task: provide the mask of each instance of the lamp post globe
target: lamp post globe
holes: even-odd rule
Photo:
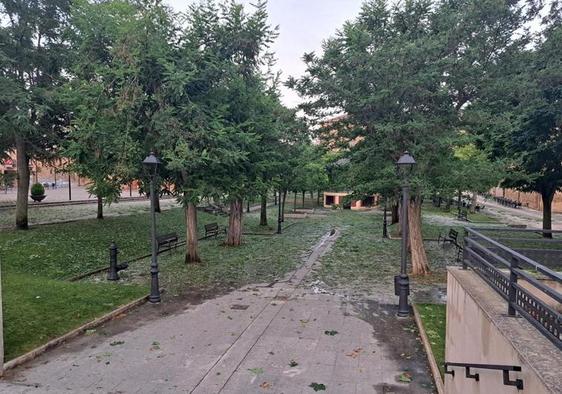
[[[161,165],[161,161],[157,158],[153,152],[149,152],[151,153],[144,159],[142,163],[145,168],[150,179],[150,189],[151,223],[151,247],[152,251],[150,271],[151,275],[151,288],[149,298],[149,302],[154,303],[159,303],[161,299],[158,274],[159,273],[157,256],[158,254],[158,248],[156,238],[156,229],[155,184],[158,173],[159,166]]]
[[[407,274],[407,254],[408,232],[408,216],[409,194],[410,185],[409,184],[409,178],[416,164],[414,157],[406,150],[400,157],[396,163],[397,172],[402,181],[402,201],[401,224],[401,230],[402,234],[401,243],[401,259],[400,274],[395,277],[395,293],[399,298],[398,310],[397,315],[402,318],[410,315],[410,309],[408,303],[408,296],[410,292],[409,287],[409,278]]]

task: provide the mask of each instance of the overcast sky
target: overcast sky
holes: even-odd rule
[[[339,27],[347,20],[353,19],[359,12],[362,0],[269,0],[268,5],[269,19],[272,26],[279,25],[279,36],[272,49],[276,53],[278,60],[277,66],[282,73],[283,78],[290,76],[298,77],[303,74],[305,67],[301,59],[304,53],[313,51],[320,52],[322,41],[334,34]],[[298,95],[294,92],[284,87],[282,89],[283,101],[285,105],[292,107],[300,102]],[[184,11],[187,4],[197,0],[164,0],[177,11]],[[250,5],[255,0],[240,0],[239,2]]]

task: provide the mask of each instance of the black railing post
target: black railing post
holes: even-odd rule
[[[116,244],[112,240],[112,242],[109,248],[110,256],[110,264],[107,276],[107,280],[115,281],[120,279],[119,278],[117,266],[117,257],[118,249]]]
[[[469,257],[469,251],[468,253],[469,246],[469,242],[465,241],[468,239],[469,235],[468,230],[465,229],[464,234],[463,242],[462,259],[462,269],[464,270],[468,269],[466,260],[467,261]]]
[[[517,299],[517,290],[516,286],[517,282],[517,273],[515,270],[519,268],[519,266],[517,258],[513,257],[511,261],[510,268],[509,288],[508,293],[508,316],[516,316],[516,311],[515,307]]]

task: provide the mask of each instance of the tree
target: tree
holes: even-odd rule
[[[136,30],[137,8],[131,3],[124,1],[116,1],[104,3],[91,3],[85,1],[76,3],[72,13],[72,27],[69,36],[74,50],[71,70],[73,77],[66,86],[62,94],[72,113],[71,125],[64,144],[64,155],[70,159],[69,169],[90,180],[87,190],[98,198],[98,219],[103,219],[103,202],[110,204],[120,196],[121,186],[131,178],[140,164],[140,148],[137,138],[137,113],[135,109],[143,99],[142,90],[139,84],[137,68],[140,64],[131,37]]]
[[[525,85],[528,89],[524,100],[517,106],[516,110],[519,114],[516,124],[511,134],[511,141],[506,148],[513,159],[513,172],[519,171],[525,173],[526,177],[514,177],[506,180],[505,184],[513,186],[523,191],[534,191],[541,194],[543,206],[543,230],[552,230],[552,202],[556,191],[562,190],[562,125],[562,60],[559,55],[562,51],[562,25],[555,25],[545,30],[545,39],[532,54],[526,75],[531,80]],[[551,238],[553,234],[546,232],[542,236]]]
[[[319,130],[346,154],[350,160],[354,183],[351,187],[371,192],[395,190],[399,185],[394,172],[394,164],[404,150],[411,151],[418,163],[415,176],[412,180],[413,192],[409,208],[409,232],[411,236],[412,268],[414,275],[430,272],[421,234],[421,206],[424,195],[430,195],[447,183],[445,178],[451,178],[450,163],[454,159],[452,146],[456,146],[461,134],[464,110],[479,93],[480,84],[500,54],[513,45],[514,32],[521,27],[524,20],[521,9],[516,4],[499,2],[480,2],[473,0],[446,1],[435,3],[423,0],[416,0],[390,6],[386,1],[366,1],[357,20],[346,23],[336,36],[325,42],[322,55],[305,54],[304,59],[307,66],[307,74],[298,80],[290,80],[288,84],[309,99],[302,107],[312,121],[320,122],[328,114],[345,114]]]
[[[3,22],[0,28],[0,86],[4,94],[0,101],[0,141],[4,142],[2,148],[6,150],[15,150],[17,157],[17,176],[16,227],[20,229],[28,229],[28,195],[30,179],[29,164],[31,159],[41,159],[50,158],[60,138],[67,120],[52,91],[64,81],[63,71],[67,57],[63,33],[68,21],[70,0],[48,0],[14,1],[2,0],[0,4],[0,12]]]
[[[491,70],[488,83],[480,96],[468,110],[467,115],[473,129],[490,153],[490,157],[499,158],[506,163],[507,172],[503,181],[503,187],[513,187],[522,191],[537,192],[541,195],[543,204],[543,229],[548,230],[552,229],[551,220],[552,201],[556,191],[562,189],[562,164],[559,159],[562,154],[562,135],[561,131],[562,117],[562,61],[558,55],[562,49],[561,11],[557,2],[552,2],[550,12],[542,19],[541,30],[537,33],[535,41],[525,45],[518,45],[503,53]],[[542,236],[551,237],[546,231]]]

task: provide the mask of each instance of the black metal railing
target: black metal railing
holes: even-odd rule
[[[511,380],[509,374],[510,371],[519,372],[521,371],[521,366],[486,364],[463,363],[449,362],[444,362],[444,373],[454,376],[456,372],[448,367],[465,367],[465,377],[477,381],[481,380],[479,373],[471,373],[471,369],[501,370],[503,375],[503,384],[509,386],[515,386],[519,390],[523,390],[523,380],[519,379]]]
[[[562,349],[562,316],[559,311],[562,300],[562,294],[552,287],[545,284],[536,276],[539,275],[543,278],[558,284],[562,283],[562,275],[558,272],[541,264],[498,241],[493,237],[507,230],[503,229],[477,229],[466,227],[465,231],[462,268],[471,268],[507,301],[509,317],[518,314],[525,318],[560,349]],[[552,234],[561,234],[562,231],[543,230]],[[530,234],[538,230],[519,230],[519,232],[526,231]]]

